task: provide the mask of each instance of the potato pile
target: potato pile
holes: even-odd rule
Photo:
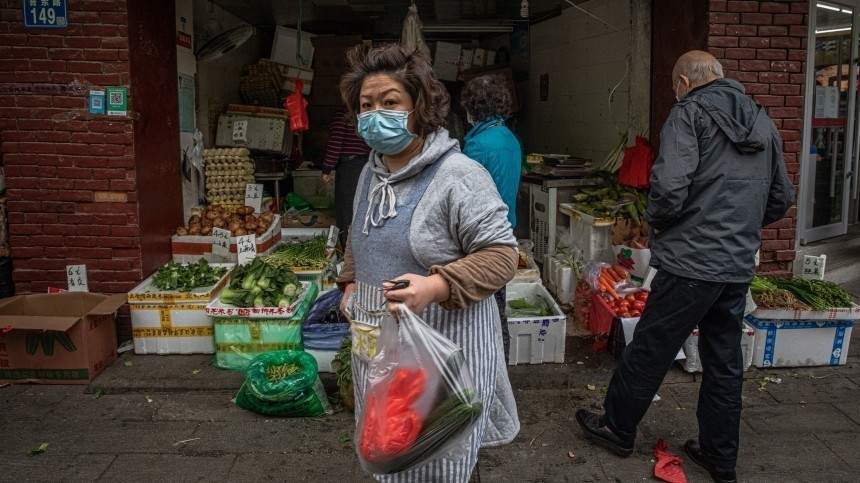
[[[269,229],[275,219],[274,213],[267,211],[258,216],[254,216],[254,208],[250,206],[243,206],[235,208],[231,208],[218,205],[211,205],[204,209],[201,215],[193,215],[189,218],[187,227],[181,226],[176,229],[177,236],[190,236],[194,235],[205,236],[211,236],[213,227],[228,229],[231,233],[231,237],[254,234],[259,237]]]

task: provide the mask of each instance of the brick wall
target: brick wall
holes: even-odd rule
[[[170,234],[182,219],[181,178],[178,159],[179,145],[176,75],[174,0],[151,0],[129,3],[125,0],[68,0],[68,29],[24,29],[21,0],[0,0],[0,153],[6,171],[9,235],[16,293],[40,292],[67,285],[65,265],[86,264],[90,292],[126,293],[170,258]],[[128,116],[111,117],[88,114],[87,96],[90,89],[127,85],[129,94]],[[121,339],[131,338],[127,309],[119,315],[118,334]],[[134,98],[151,100],[135,105]]]
[[[807,0],[753,1],[710,0],[708,49],[724,66],[726,76],[742,82],[747,92],[760,104],[766,107],[781,134],[787,170],[796,187],[798,186],[802,145],[801,133],[804,100],[805,64],[807,45],[809,4]],[[791,275],[795,255],[796,223],[796,206],[791,208],[786,218],[767,226],[762,232],[762,247],[760,271]]]
[[[10,242],[15,271],[16,292],[44,292],[49,286],[66,287],[65,265],[70,264],[87,264],[90,291],[117,293],[129,290],[141,276],[135,181],[132,120],[128,117],[112,118],[89,116],[87,106],[88,87],[129,85],[130,81],[126,1],[69,1],[69,27],[64,29],[24,29],[21,0],[0,0],[0,136],[7,180]]]

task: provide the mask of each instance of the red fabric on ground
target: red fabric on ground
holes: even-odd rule
[[[655,477],[667,482],[674,483],[688,483],[683,470],[680,465],[683,459],[668,451],[668,443],[662,438],[657,441],[652,452],[657,460],[655,466],[654,473]]]

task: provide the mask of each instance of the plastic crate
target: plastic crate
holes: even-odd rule
[[[547,362],[564,363],[565,336],[566,332],[566,316],[543,286],[537,282],[529,284],[508,284],[506,290],[506,301],[523,298],[532,303],[539,297],[551,308],[552,315],[541,317],[529,317],[521,318],[507,317],[510,339],[509,365],[524,364],[538,364]]]

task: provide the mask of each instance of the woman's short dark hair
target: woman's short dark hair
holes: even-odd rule
[[[449,110],[450,96],[442,83],[435,76],[429,56],[417,49],[411,50],[394,43],[370,48],[359,44],[347,51],[348,71],[341,79],[340,86],[341,97],[348,111],[350,118],[354,120],[359,111],[361,87],[368,76],[384,74],[401,84],[412,98],[414,105],[415,126],[416,134],[425,135],[435,131],[442,126]]]
[[[498,75],[489,74],[474,78],[467,83],[461,94],[461,105],[472,118],[477,122],[496,117],[506,118],[510,112],[512,101],[511,94],[503,78]]]

